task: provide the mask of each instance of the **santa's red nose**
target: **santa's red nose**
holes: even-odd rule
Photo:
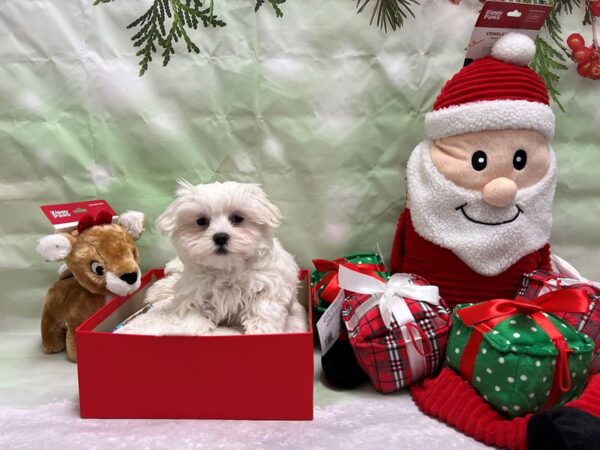
[[[485,201],[492,206],[500,208],[508,206],[513,203],[518,190],[516,183],[512,180],[503,177],[499,177],[487,183],[484,187],[482,193]]]

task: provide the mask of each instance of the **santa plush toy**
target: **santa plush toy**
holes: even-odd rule
[[[391,256],[391,271],[418,274],[440,288],[440,294],[451,307],[461,303],[476,303],[499,298],[513,299],[524,274],[539,269],[551,270],[549,238],[552,220],[552,207],[557,175],[557,162],[549,141],[553,138],[555,121],[544,82],[528,65],[536,51],[533,41],[523,34],[509,33],[496,41],[490,56],[475,61],[462,69],[447,82],[425,119],[427,138],[412,151],[407,168],[407,204],[399,219]],[[533,448],[600,448],[600,429],[596,417],[600,417],[600,378],[592,376],[581,398],[562,408],[511,420],[496,412],[455,372],[445,367],[438,376],[412,387],[411,392],[417,404],[425,413],[438,417],[479,440],[498,447],[517,448]],[[340,377],[340,368],[353,376],[352,382],[358,382],[357,368],[343,353],[339,346],[323,361],[326,372],[335,383]]]

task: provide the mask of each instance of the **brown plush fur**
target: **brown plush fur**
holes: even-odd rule
[[[106,296],[113,295],[106,287],[106,275],[108,271],[117,276],[139,271],[139,254],[134,239],[122,225],[113,223],[91,227],[78,234],[76,230],[70,234],[63,234],[71,242],[72,250],[65,259],[67,270],[61,273],[58,280],[49,288],[44,301],[41,323],[41,330],[43,350],[47,353],[61,352],[66,348],[69,359],[74,362],[78,361],[75,342],[75,330],[80,324],[105,303]],[[96,262],[104,268],[104,275],[98,275],[91,270],[91,262]]]

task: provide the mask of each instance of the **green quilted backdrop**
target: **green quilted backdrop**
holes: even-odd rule
[[[309,0],[285,2],[283,18],[277,18],[267,5],[255,15],[252,0],[214,1],[228,25],[224,28],[202,30],[196,34],[200,55],[177,54],[166,69],[155,62],[141,79],[126,25],[147,9],[148,1],[119,1],[94,8],[91,0],[68,1],[22,0],[4,3],[0,11],[0,287],[0,332],[36,333],[44,291],[55,278],[58,263],[46,263],[34,251],[38,238],[52,231],[38,205],[105,197],[117,211],[142,210],[148,217],[148,230],[139,243],[143,268],[162,266],[173,254],[165,238],[154,233],[152,222],[171,200],[178,177],[196,183],[227,179],[260,182],[287,218],[276,234],[304,266],[314,257],[330,258],[352,253],[375,251],[378,244],[388,258],[395,223],[404,201],[404,167],[411,150],[423,137],[423,119],[445,80],[460,68],[479,4],[476,0],[464,0],[459,7],[442,0],[425,1],[403,30],[386,34],[368,23],[368,14],[356,15],[353,2],[345,0]],[[560,166],[560,182],[554,210],[555,224],[552,240],[556,252],[570,260],[588,277],[600,279],[598,229],[600,210],[600,129],[600,82],[580,78],[573,68],[562,79],[560,87],[566,113],[558,113],[555,144]],[[582,29],[575,19],[566,21],[565,35]]]

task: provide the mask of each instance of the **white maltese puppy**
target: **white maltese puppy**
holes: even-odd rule
[[[154,304],[149,311],[138,316],[116,331],[120,333],[201,335],[208,334],[254,334],[308,331],[307,311],[297,301],[298,267],[294,259],[272,235],[272,230],[279,225],[281,214],[277,207],[269,202],[263,190],[257,185],[232,182],[214,183],[194,186],[184,181],[180,181],[175,199],[156,221],[156,228],[162,233],[169,236],[178,258],[166,264],[166,277],[154,284],[146,293],[146,301]]]

